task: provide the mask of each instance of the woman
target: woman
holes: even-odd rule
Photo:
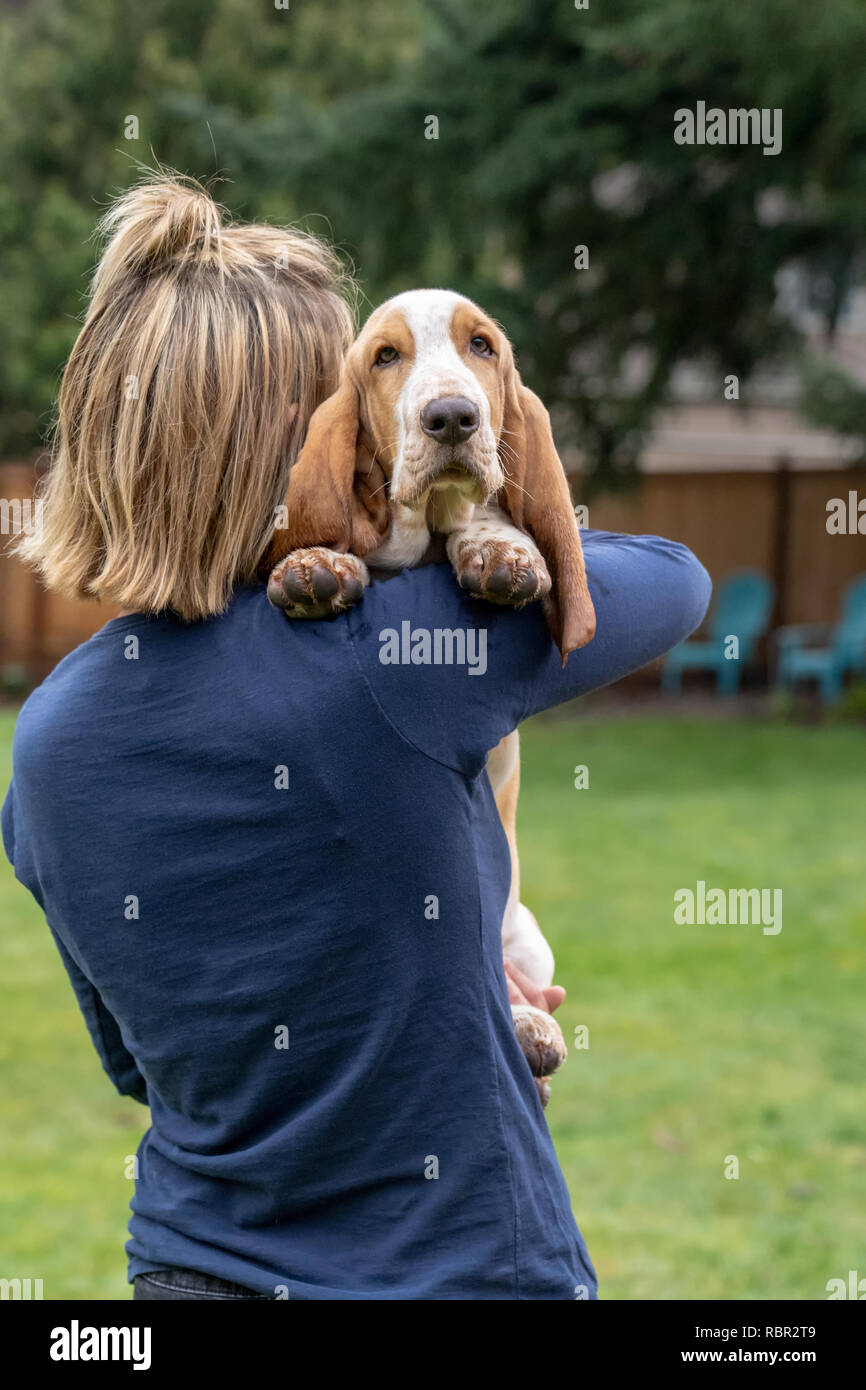
[[[468,599],[445,566],[431,566],[371,587],[357,609],[327,623],[293,623],[269,605],[256,569],[312,409],[334,389],[351,326],[331,254],[318,241],[267,227],[228,225],[203,189],[165,178],[131,190],[111,209],[87,317],[65,371],[42,533],[22,546],[52,588],[118,602],[126,611],[65,659],[25,704],[16,727],[13,780],[3,810],[3,840],[17,875],[42,905],[105,1068],[119,1090],[150,1105],[152,1123],[140,1146],[127,1254],[136,1298],[569,1299],[596,1295],[596,1277],[575,1223],[532,1077],[513,1033],[499,934],[510,860],[484,767],[486,751],[525,717],[622,676],[665,651],[698,625],[709,597],[707,575],[685,548],[662,540],[584,533],[598,635],[562,668],[537,604],[515,613]],[[471,679],[461,666],[382,665],[378,635],[407,619],[417,627],[485,629],[488,668]]]

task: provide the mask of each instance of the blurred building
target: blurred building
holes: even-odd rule
[[[639,483],[630,495],[600,495],[589,509],[589,525],[599,529],[661,534],[688,544],[705,564],[715,583],[737,569],[758,567],[774,581],[778,593],[774,624],[830,622],[835,618],[844,586],[857,574],[866,571],[866,535],[829,533],[827,504],[852,492],[866,501],[866,469],[860,461],[861,445],[807,425],[792,406],[771,391],[754,389],[748,403],[711,401],[685,397],[659,414],[642,459]],[[579,497],[579,475],[574,488]]]
[[[589,525],[602,529],[663,534],[688,544],[705,564],[715,583],[745,566],[760,569],[774,581],[777,597],[773,624],[833,622],[844,589],[853,577],[866,571],[866,514],[859,530],[834,535],[828,527],[828,505],[835,499],[866,503],[866,462],[862,437],[850,438],[807,423],[795,407],[801,384],[792,370],[759,370],[738,399],[726,399],[721,380],[685,363],[675,372],[670,406],[658,415],[641,460],[639,485],[630,496],[600,496],[590,510]],[[811,301],[815,286],[794,267],[785,267],[777,276],[777,312],[796,328],[815,356],[831,361],[866,389],[866,290],[856,289],[848,296],[831,341],[823,336],[827,318]]]

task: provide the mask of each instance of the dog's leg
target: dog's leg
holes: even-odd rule
[[[469,592],[491,602],[518,607],[547,595],[551,588],[551,579],[544,559],[532,538],[515,527],[503,511],[495,505],[476,506],[470,519],[454,528],[448,538],[446,550],[461,586]]]
[[[502,926],[502,953],[541,988],[552,984],[555,958],[533,915],[519,900],[519,867],[516,838],[516,811],[520,780],[519,736],[516,731],[503,739],[488,756],[488,772],[509,846],[511,861],[511,884]],[[547,1077],[553,1074],[566,1058],[567,1048],[559,1026],[550,1014],[531,1005],[511,1005],[516,1034],[534,1077],[543,1106],[547,1103],[550,1093]]]
[[[370,581],[369,573],[363,561],[352,554],[336,552],[320,546],[293,551],[276,565],[270,574],[267,589],[269,601],[292,618],[318,619],[333,615],[357,603]]]

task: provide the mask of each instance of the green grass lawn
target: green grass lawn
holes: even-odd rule
[[[568,1041],[580,1024],[589,1029],[589,1049],[571,1052],[547,1112],[581,1226],[607,1298],[825,1298],[826,1281],[855,1269],[866,1277],[866,1111],[863,1085],[866,807],[863,733],[853,728],[590,719],[533,723],[524,730],[520,833],[523,894],[553,943],[568,998],[558,1014]],[[0,1275],[43,1278],[46,1298],[128,1298],[122,1251],[130,1190],[119,1156],[134,1153],[147,1113],[114,1094],[97,1061],[42,917],[4,862],[0,874]],[[711,887],[782,888],[784,913],[782,933],[764,936],[760,926],[675,926],[672,894],[702,878]],[[0,745],[7,775],[12,717],[0,715]],[[589,766],[589,789],[573,788],[577,764]],[[739,1179],[724,1177],[729,1155],[739,1162]]]

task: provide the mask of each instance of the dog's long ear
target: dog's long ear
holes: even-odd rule
[[[506,508],[514,523],[532,536],[546,560],[553,584],[550,596],[543,601],[548,625],[565,663],[569,652],[587,644],[595,634],[596,618],[587,583],[579,530],[565,472],[555,446],[548,412],[540,399],[522,383],[510,354],[505,366],[505,400],[500,452],[506,475],[504,490]]]
[[[287,526],[275,530],[266,560],[271,566],[294,550],[316,545],[361,556],[379,547],[388,535],[391,519],[383,471],[363,436],[359,415],[358,389],[347,375],[336,392],[318,407],[311,419],[305,443],[290,473],[286,500]]]

